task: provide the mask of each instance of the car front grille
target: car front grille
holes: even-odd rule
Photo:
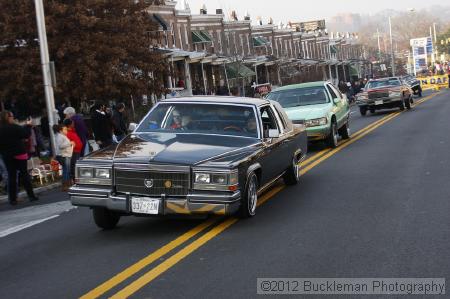
[[[187,196],[190,184],[190,174],[188,171],[182,172],[166,170],[162,171],[145,169],[119,169],[115,168],[114,176],[116,191],[120,193],[127,193],[148,196],[160,196],[164,194],[168,196]]]
[[[369,92],[368,94],[368,98],[371,99],[376,99],[385,98],[389,97],[389,92],[382,91],[384,92],[378,91],[374,91],[376,92]]]

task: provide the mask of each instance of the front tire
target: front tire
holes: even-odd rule
[[[291,164],[287,170],[283,177],[283,179],[286,185],[295,185],[299,182],[300,178],[300,161],[295,157],[294,157]]]
[[[339,130],[339,134],[342,138],[343,139],[350,139],[351,132],[349,124],[349,120],[347,120],[346,124],[341,128]]]
[[[115,228],[120,219],[120,215],[116,213],[105,208],[104,208],[97,207],[93,208],[93,214],[94,220],[97,226],[105,230],[109,230]]]
[[[327,144],[332,148],[336,148],[338,145],[338,134],[337,125],[335,121],[333,121],[331,125],[331,128],[329,136],[327,138]]]
[[[250,218],[255,216],[258,198],[257,192],[258,188],[258,181],[257,177],[255,173],[251,173],[248,177],[244,194],[241,200],[241,205],[238,213],[240,218]]]
[[[367,113],[367,109],[362,107],[360,107],[360,112],[361,116],[365,116]]]

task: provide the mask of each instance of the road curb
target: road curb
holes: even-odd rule
[[[48,191],[61,187],[61,182],[57,182],[46,186],[35,188],[34,189],[34,193],[37,195],[42,193]],[[8,196],[6,195],[2,195],[4,196],[0,196],[0,204],[9,202],[8,201]],[[25,191],[23,191],[18,194],[18,199],[22,199],[27,197],[27,195]]]

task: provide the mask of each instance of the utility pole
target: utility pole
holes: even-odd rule
[[[55,136],[53,130],[53,126],[55,123],[55,114],[54,95],[50,71],[50,65],[48,48],[45,21],[44,9],[42,0],[35,0],[36,19],[37,23],[39,40],[40,49],[40,53],[42,68],[44,83],[46,103],[50,132],[50,141],[52,149],[52,154],[55,155],[56,151]]]
[[[377,35],[378,51],[378,60],[380,60],[381,55],[381,51],[380,36],[379,30],[377,27]]]
[[[391,62],[392,76],[395,76],[395,61],[393,45],[392,27],[391,21],[391,17],[389,15],[389,25],[390,37],[391,55]]]

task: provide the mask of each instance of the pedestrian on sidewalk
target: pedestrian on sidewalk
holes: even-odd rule
[[[125,107],[124,103],[121,103],[117,104],[113,112],[112,120],[114,131],[114,133],[118,142],[120,142],[127,134],[127,126],[126,121],[124,115]]]
[[[67,134],[67,128],[62,125],[54,125],[53,128],[55,134],[56,152],[56,160],[61,164],[63,173],[62,186],[62,190],[63,192],[67,191],[71,184],[70,170],[71,165],[71,161],[73,150],[75,144],[68,139]]]
[[[95,140],[101,149],[106,147],[112,144],[112,138],[113,130],[112,126],[111,117],[109,113],[107,113],[106,105],[102,103],[99,103],[94,106],[92,113],[92,129],[94,134]]]
[[[89,146],[88,142],[89,136],[89,132],[83,117],[81,114],[77,114],[75,109],[72,107],[67,107],[64,111],[65,118],[68,119],[72,120],[74,124],[74,128],[83,145],[82,148],[81,155],[79,156],[83,157],[89,153]]]
[[[31,136],[31,120],[28,119],[25,126],[20,126],[15,122],[14,115],[9,111],[5,110],[0,113],[0,151],[8,173],[8,198],[11,205],[16,205],[17,203],[18,184],[17,177],[18,172],[30,201],[38,200],[38,197],[34,193],[30,177],[28,172],[27,165],[28,156],[25,141]]]
[[[65,119],[63,123],[64,125],[67,129],[67,138],[74,144],[70,167],[71,185],[74,183],[75,175],[75,167],[76,163],[79,159],[80,158],[83,147],[82,141],[81,140],[77,134],[74,122],[70,119]]]

